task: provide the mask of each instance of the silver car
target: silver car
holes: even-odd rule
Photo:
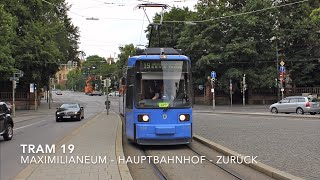
[[[309,113],[312,115],[314,115],[320,112],[319,100],[318,99],[313,97],[313,98],[301,96],[289,96],[276,103],[272,104],[269,108],[272,113],[295,113],[300,114]]]

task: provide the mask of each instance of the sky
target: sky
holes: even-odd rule
[[[146,30],[149,23],[147,17],[142,9],[135,8],[138,4],[147,3],[145,0],[65,0],[71,7],[69,13],[69,17],[71,17],[74,25],[79,27],[80,33],[80,39],[79,50],[84,51],[87,57],[91,55],[96,55],[107,58],[110,57],[116,57],[120,52],[118,47],[126,44],[143,45],[147,45],[148,41],[144,32]],[[151,2],[158,3],[167,4],[172,7],[188,7],[192,10],[197,1],[197,0],[160,0]],[[146,11],[150,20],[154,17],[155,13],[161,12],[161,8],[146,8]],[[99,20],[88,20],[88,18],[94,18]]]

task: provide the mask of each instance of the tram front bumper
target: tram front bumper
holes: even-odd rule
[[[135,137],[138,144],[149,145],[162,145],[183,144],[187,144],[191,142],[192,138],[192,124],[190,123],[187,123],[183,124],[167,124],[163,125],[163,124],[159,125],[155,124],[136,124],[135,127]]]

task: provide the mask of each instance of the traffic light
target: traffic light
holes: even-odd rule
[[[111,85],[111,79],[105,79],[107,80],[106,85],[106,87],[110,87]]]
[[[111,105],[110,101],[105,101],[106,109],[109,109],[110,107],[110,103]]]
[[[107,87],[107,79],[105,79],[101,81],[101,83],[103,87]]]
[[[279,73],[281,74],[279,76],[281,80],[283,77],[283,73]]]

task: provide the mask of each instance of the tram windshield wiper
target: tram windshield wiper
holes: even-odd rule
[[[163,111],[167,111],[172,104],[175,100],[180,98],[184,96],[185,94],[186,93],[182,93],[180,94],[173,99],[173,100],[169,102],[168,106],[163,109]]]

